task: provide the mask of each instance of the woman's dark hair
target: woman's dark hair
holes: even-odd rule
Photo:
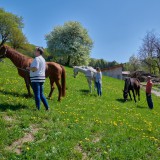
[[[44,49],[41,47],[36,47],[36,50],[40,52],[41,56],[44,52]]]

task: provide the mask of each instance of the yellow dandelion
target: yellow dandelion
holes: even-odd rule
[[[30,148],[28,147],[25,149],[30,150]]]
[[[117,126],[117,124],[114,120],[113,124],[116,126]]]
[[[89,141],[89,139],[87,138],[84,139],[87,141]]]

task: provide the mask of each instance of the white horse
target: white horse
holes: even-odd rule
[[[73,71],[74,73],[74,77],[75,79],[78,73],[79,72],[80,72],[84,73],[86,78],[87,78],[88,86],[89,84],[89,90],[91,94],[92,90],[92,80],[94,82],[94,86],[96,90],[95,77],[95,76],[97,72],[95,69],[89,66],[74,66],[73,69],[74,67]]]

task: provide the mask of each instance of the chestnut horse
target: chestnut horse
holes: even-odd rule
[[[30,87],[31,84],[29,75],[29,71],[26,70],[26,67],[30,66],[33,60],[33,58],[28,57],[20,53],[13,49],[8,46],[1,46],[0,49],[0,59],[5,57],[10,59],[16,67],[18,71],[18,74],[23,78],[24,78],[27,90],[28,90],[28,96],[31,96]],[[46,77],[49,77],[50,81],[50,87],[51,85],[49,96],[48,94],[48,98],[51,98],[53,92],[55,87],[54,88],[54,84],[55,82],[58,88],[59,93],[58,100],[59,101],[61,100],[61,96],[65,96],[66,84],[66,76],[64,67],[59,64],[52,62],[46,62]],[[60,82],[61,79],[61,84]]]

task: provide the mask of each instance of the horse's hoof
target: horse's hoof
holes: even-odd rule
[[[58,102],[62,101],[60,100],[62,99],[58,99]]]

